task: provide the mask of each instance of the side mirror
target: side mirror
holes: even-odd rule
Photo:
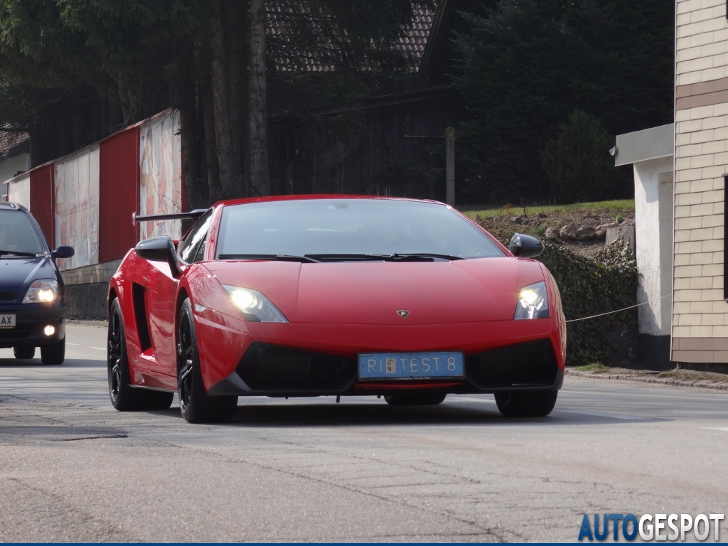
[[[151,261],[165,262],[169,265],[172,276],[177,277],[180,272],[180,268],[174,245],[170,237],[166,236],[161,236],[144,240],[138,243],[135,248],[136,254],[143,259]]]
[[[74,248],[69,246],[62,245],[57,248],[51,252],[51,255],[54,259],[59,258],[70,258],[74,256],[75,252]]]
[[[515,233],[512,238],[509,244],[509,249],[512,254],[517,257],[530,258],[536,257],[542,253],[544,249],[543,245],[540,240],[534,237],[524,234]]]

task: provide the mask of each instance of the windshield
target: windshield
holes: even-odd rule
[[[36,230],[27,214],[22,211],[0,211],[0,253],[5,254],[19,253],[28,254],[41,254],[45,252],[43,245]]]
[[[224,208],[216,256],[221,259],[284,255],[334,258],[338,255],[353,257],[357,256],[430,255],[434,258],[449,257],[464,258],[501,257],[506,255],[491,239],[464,217],[442,205],[415,201],[378,199],[312,199],[234,205]]]

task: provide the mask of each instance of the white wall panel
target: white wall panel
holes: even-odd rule
[[[20,175],[8,183],[6,187],[7,187],[8,196],[7,201],[21,204],[30,209],[30,173],[25,173]]]
[[[75,247],[75,255],[70,259],[60,261],[59,266],[63,269],[70,269],[98,263],[99,232],[98,228],[99,204],[99,145],[93,145],[76,154],[62,159],[55,163],[55,246],[68,245]]]
[[[176,110],[168,114],[154,118],[142,125],[140,131],[140,215],[165,214],[182,212],[182,189],[181,146],[179,114]],[[140,222],[140,239],[166,235],[178,240],[181,235],[181,220],[170,221]]]

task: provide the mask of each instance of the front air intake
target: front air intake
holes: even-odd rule
[[[558,371],[556,358],[549,338],[513,345],[476,354],[465,356],[466,377],[475,385],[482,390],[514,387],[528,387],[551,386],[555,383]]]
[[[252,390],[267,391],[288,391],[297,392],[314,391],[323,392],[327,391],[339,392],[349,387],[355,381],[357,370],[356,359],[312,352],[255,342],[246,351],[237,368],[238,375]]]

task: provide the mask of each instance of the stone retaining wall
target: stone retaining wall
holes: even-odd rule
[[[121,259],[110,262],[82,267],[76,269],[63,271],[62,274],[66,288],[66,299],[69,319],[106,320],[107,314],[106,301],[109,281],[118,268]]]

